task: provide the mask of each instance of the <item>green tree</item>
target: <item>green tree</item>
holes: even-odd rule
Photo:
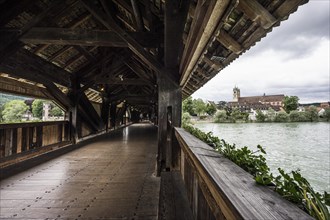
[[[35,99],[32,104],[32,110],[33,116],[40,119],[42,118],[43,110],[43,103],[44,101],[39,99]]]
[[[5,122],[17,122],[21,121],[23,114],[28,110],[28,106],[21,100],[13,100],[5,104],[4,109],[2,112],[3,118]]]
[[[191,124],[191,116],[188,112],[184,112],[182,115],[182,123],[183,127],[185,125]]]
[[[194,99],[193,101],[193,105],[194,113],[195,111],[198,115],[199,116],[204,113],[205,113],[206,109],[206,106],[203,100],[201,99]]]
[[[266,115],[267,117],[267,121],[271,122],[274,121],[276,114],[275,110],[273,108],[269,107]]]
[[[54,106],[50,111],[50,114],[53,116],[58,117],[63,116],[63,112],[58,106]]]
[[[265,122],[266,118],[266,116],[261,110],[257,110],[256,113],[257,113],[256,116],[256,121],[259,122]]]
[[[242,119],[240,110],[238,110],[240,109],[236,107],[232,109],[231,116],[232,121],[235,122],[238,120]]]
[[[291,111],[289,115],[290,121],[293,122],[303,122],[307,121],[306,114],[303,112],[299,112],[296,110],[292,111]]]
[[[307,109],[305,113],[307,120],[311,122],[317,122],[319,118],[318,115],[317,108],[315,106],[311,106],[308,108]]]
[[[222,123],[227,121],[227,115],[225,110],[221,110],[217,112],[215,116],[215,122],[218,123]]]
[[[216,107],[212,104],[208,103],[206,106],[206,110],[205,110],[208,115],[213,116],[216,112],[217,111]]]
[[[182,103],[182,108],[183,112],[187,112],[191,115],[194,115],[195,114],[193,105],[193,101],[191,96],[189,96],[189,97],[185,99]]]
[[[330,121],[330,108],[326,108],[324,113],[323,116],[327,121]]]
[[[290,113],[292,111],[297,109],[298,108],[298,104],[299,98],[296,96],[285,96],[284,101],[284,111],[285,109],[286,113]]]
[[[274,121],[277,122],[287,122],[289,121],[289,117],[287,113],[285,112],[279,112],[275,117]]]

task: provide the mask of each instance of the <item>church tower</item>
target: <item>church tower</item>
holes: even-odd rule
[[[233,90],[233,100],[234,102],[238,102],[240,97],[240,90],[236,85]]]

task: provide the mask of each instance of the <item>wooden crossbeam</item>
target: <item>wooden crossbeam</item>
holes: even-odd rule
[[[50,98],[50,94],[48,94],[48,91],[44,88],[39,87],[35,85],[32,85],[28,83],[19,81],[14,79],[12,79],[5,77],[1,77],[0,75],[0,91],[2,92],[6,92],[25,96],[38,97],[36,98],[46,99]]]
[[[235,53],[235,54],[239,54],[241,53],[243,49],[241,45],[227,33],[223,30],[220,30],[219,34],[216,39],[224,46],[228,49]]]
[[[111,79],[103,78],[99,78],[101,79],[97,79],[96,83],[103,83],[115,85],[149,85],[150,83],[149,81],[138,79],[130,79],[124,78],[123,80],[116,78],[109,78]]]
[[[245,13],[247,17],[249,17],[251,20],[256,22],[265,29],[267,29],[274,25],[277,21],[277,19],[266,9],[256,0],[250,0],[246,1],[239,1],[238,8],[239,9]]]
[[[38,44],[46,44],[69,45],[92,46],[115,47],[128,47],[128,44],[113,31],[99,30],[76,29],[64,28],[33,28],[20,38],[20,40],[25,43]],[[161,38],[160,34],[156,34],[145,32],[128,32],[127,34],[135,40],[144,47],[157,47]]]
[[[162,63],[160,63],[149,53],[133,38],[129,35],[128,36],[127,32],[117,25],[111,16],[109,16],[102,11],[96,6],[91,3],[90,1],[86,0],[79,0],[82,2],[86,9],[90,11],[96,19],[100,21],[104,26],[110,30],[112,30],[121,38],[126,42],[127,42],[128,46],[131,50],[134,53],[144,62],[152,68],[155,72],[160,73],[165,75],[169,75],[164,71]],[[175,83],[175,79],[173,82]]]
[[[5,66],[11,67],[6,73],[10,74],[17,75],[22,78],[29,79],[30,74],[26,73],[29,71],[33,73],[33,75],[46,77],[48,79],[58,84],[68,87],[70,86],[70,73],[53,64],[34,54],[26,50],[22,49],[14,55],[2,62],[2,65]],[[24,71],[15,71],[18,69]]]
[[[133,8],[133,12],[135,19],[136,24],[138,29],[138,31],[143,31],[145,30],[144,25],[143,19],[141,13],[138,3],[138,1],[136,0],[131,0],[132,8]]]
[[[218,71],[224,67],[221,63],[214,60],[211,60],[209,57],[205,56],[204,56],[203,60],[212,68]]]

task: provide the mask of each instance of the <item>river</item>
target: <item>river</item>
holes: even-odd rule
[[[264,147],[267,153],[266,157],[269,167],[274,174],[278,174],[277,169],[279,167],[283,168],[287,173],[293,170],[300,169],[302,174],[311,184],[315,190],[321,192],[325,191],[330,192],[330,123],[322,122],[317,123],[223,123],[219,124],[215,123],[196,123],[194,126],[206,132],[212,131],[214,135],[224,140],[229,143],[234,144],[238,147],[248,146],[250,149],[257,150],[256,146],[259,144]]]

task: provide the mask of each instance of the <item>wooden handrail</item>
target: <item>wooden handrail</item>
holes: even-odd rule
[[[68,121],[62,120],[60,121],[54,121],[36,122],[32,122],[16,123],[0,124],[0,129],[18,128],[28,127],[43,126],[52,125],[56,125],[60,124],[69,123]]]
[[[212,148],[205,143],[190,134],[181,128],[175,128],[175,134],[181,148],[181,163],[180,167],[183,178],[187,188],[188,197],[192,203],[191,206],[196,216],[200,216],[207,215],[202,213],[212,213],[214,218],[202,218],[204,219],[228,219],[313,219],[313,218],[293,204],[285,199],[268,187],[258,185],[253,178],[254,177],[228,159],[218,153]],[[206,203],[207,207],[200,205]]]

